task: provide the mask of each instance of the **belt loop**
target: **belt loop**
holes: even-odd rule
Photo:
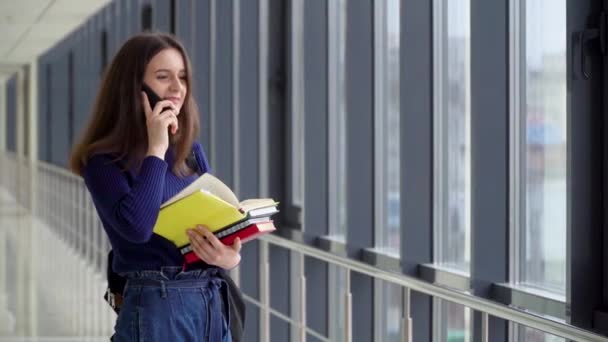
[[[166,298],[167,296],[167,291],[165,281],[162,280],[160,281],[161,285],[161,298]]]

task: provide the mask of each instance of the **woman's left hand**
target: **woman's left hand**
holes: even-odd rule
[[[240,239],[236,238],[232,246],[225,245],[212,233],[205,227],[200,225],[199,225],[194,229],[189,229],[188,233],[194,253],[202,260],[208,264],[217,266],[227,270],[235,267],[240,263],[241,257],[240,253],[241,245]]]

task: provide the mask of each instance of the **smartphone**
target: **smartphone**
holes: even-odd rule
[[[150,107],[153,111],[156,105],[161,99],[151,88],[144,83],[142,83],[142,89],[146,94],[148,98],[150,106]],[[166,109],[171,108],[171,107],[172,106],[168,105],[162,109],[161,112]],[[170,125],[168,129],[170,134],[171,134],[171,127]]]
[[[142,85],[142,89],[146,94],[148,98],[150,104],[150,108],[153,110],[158,102],[161,101],[161,98],[148,86],[144,83]],[[168,109],[171,106],[167,106]]]

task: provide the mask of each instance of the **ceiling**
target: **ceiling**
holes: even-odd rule
[[[0,82],[3,82],[21,66],[31,62],[80,25],[89,17],[108,4],[111,0],[0,0]]]

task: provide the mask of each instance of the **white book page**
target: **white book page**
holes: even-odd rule
[[[197,191],[203,190],[216,196],[237,208],[240,206],[237,198],[230,188],[217,178],[209,173],[205,173],[177,194],[172,197],[161,205],[161,209],[179,200],[188,196]]]

